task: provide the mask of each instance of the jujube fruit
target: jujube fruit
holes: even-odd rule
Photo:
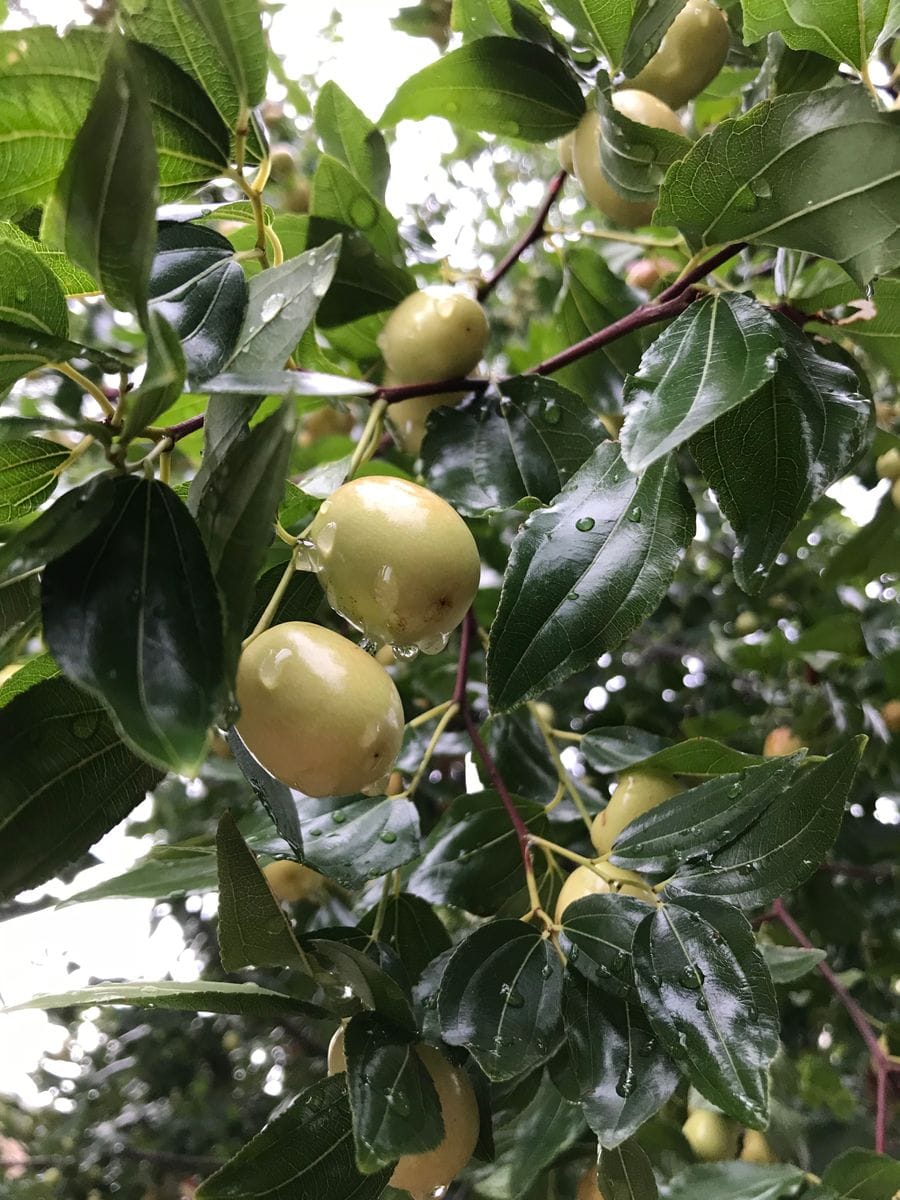
[[[610,853],[617,836],[634,820],[680,792],[682,788],[675,778],[665,773],[637,770],[619,775],[618,785],[607,806],[592,822],[591,839],[598,853],[602,855]]]
[[[481,305],[466,294],[448,287],[436,287],[417,291],[406,297],[390,314],[377,340],[386,365],[396,383],[426,382],[465,377],[481,360],[488,337],[488,323]]]
[[[323,891],[324,880],[321,875],[297,862],[289,859],[280,859],[267,864],[263,869],[263,873],[270,888],[277,899],[282,902],[292,903],[315,898]]]
[[[313,557],[331,606],[372,641],[436,652],[443,648],[450,632],[461,622],[476,593],[480,577],[479,552],[471,532],[453,508],[433,493],[410,481],[388,476],[365,476],[342,485],[323,504],[307,534],[314,547]]]
[[[356,793],[385,775],[399,751],[404,733],[403,709],[397,689],[387,672],[357,645],[329,630],[306,622],[287,622],[273,627],[254,638],[242,653],[237,672],[237,697],[241,712],[236,728],[250,751],[266,769],[287,785],[316,797]]]
[[[387,420],[396,442],[410,454],[419,455],[425,434],[428,415],[436,408],[455,406],[465,397],[466,392],[452,392],[426,396],[417,396],[391,403],[387,412]],[[385,386],[392,386],[401,383],[392,372],[387,371],[383,381]]]
[[[695,1156],[701,1161],[708,1162],[726,1161],[736,1158],[738,1146],[738,1129],[735,1124],[720,1114],[704,1109],[697,1109],[688,1116],[682,1128],[682,1132]]]
[[[900,479],[900,449],[893,447],[876,458],[876,472],[879,477],[893,481]]]
[[[730,45],[730,32],[724,13],[709,0],[688,0],[667,30],[657,52],[634,78],[628,81],[629,86],[651,93],[674,109],[680,107],[699,94],[718,74],[724,65]]]
[[[611,894],[619,894],[633,897],[648,903],[656,903],[653,892],[636,873],[605,864],[601,868],[602,874],[585,865],[577,867],[567,878],[560,892],[557,902],[555,918],[557,924],[561,924],[566,908],[575,901],[590,895]]]
[[[747,1130],[744,1135],[743,1142],[739,1157],[741,1161],[763,1164],[773,1164],[779,1162],[778,1158],[765,1135],[757,1130]]]
[[[593,1165],[585,1173],[580,1180],[577,1191],[576,1200],[604,1200],[603,1194],[599,1189],[597,1182],[597,1169]]]
[[[786,756],[795,753],[804,748],[804,744],[789,726],[778,726],[769,732],[764,741],[763,754],[766,757]]]
[[[900,699],[891,699],[884,704],[881,709],[881,715],[889,731],[896,733],[900,732]]]

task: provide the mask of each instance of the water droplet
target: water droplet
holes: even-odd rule
[[[449,633],[441,633],[433,636],[420,640],[418,647],[421,652],[427,655],[434,655],[442,652],[447,647],[449,640]]]
[[[580,953],[580,949],[578,945],[573,943],[568,952],[569,961],[573,962],[577,961]]]
[[[612,969],[617,975],[623,972],[627,966],[629,957],[624,951],[619,951],[615,956],[612,963]]]
[[[617,1094],[623,1098],[627,1098],[634,1092],[636,1085],[635,1070],[629,1065],[618,1078],[615,1088]]]
[[[392,1089],[385,1093],[385,1098],[389,1106],[401,1117],[406,1117],[410,1115],[410,1106],[405,1097],[394,1089]]]
[[[412,661],[419,655],[419,647],[416,645],[404,645],[392,644],[391,648],[396,658],[405,661]]]
[[[755,869],[754,864],[750,863],[744,863],[739,865],[738,869],[740,874],[747,876],[752,875]]]
[[[681,972],[678,978],[678,983],[682,986],[690,990],[698,990],[702,985],[704,978],[702,971],[695,966],[687,965]]]
[[[760,199],[767,199],[771,197],[772,193],[772,188],[770,183],[763,176],[750,180],[749,186],[755,196]]]
[[[541,970],[541,975],[543,979],[547,980],[551,978],[553,974],[553,967],[549,964],[545,964]]]
[[[577,601],[579,597],[578,593],[574,591],[568,593],[567,597],[566,597],[568,601]]]
[[[629,511],[627,515],[629,521],[636,523],[640,522],[642,518],[642,510],[640,506],[633,506]]]
[[[394,844],[397,840],[397,835],[392,831],[386,830],[380,834],[380,840],[386,844]]]
[[[507,1007],[514,1008],[520,1008],[524,1006],[525,1002],[524,997],[515,989],[514,985],[508,984],[502,984],[500,991],[501,998],[503,998]]]
[[[708,1011],[709,1006],[706,997],[701,995],[696,1002],[696,1006],[697,1010],[704,1012]]]
[[[85,713],[77,715],[72,721],[70,727],[73,735],[80,740],[85,740],[91,737],[97,729],[100,722],[100,713]]]
[[[560,421],[562,417],[562,411],[555,400],[550,399],[543,403],[541,412],[543,421],[547,424],[552,425],[557,425]]]
[[[736,782],[730,786],[727,793],[729,797],[734,797],[738,796],[741,792],[742,788],[740,782]]]
[[[758,206],[758,199],[749,186],[744,186],[734,195],[733,204],[735,208],[741,211],[748,212],[755,210]]]
[[[274,319],[281,311],[285,303],[285,296],[281,293],[276,292],[269,295],[264,301],[260,311],[260,318],[265,324]]]
[[[332,821],[336,824],[342,824],[346,822],[346,814],[339,810],[332,813]]]
[[[581,532],[587,532],[593,529],[595,525],[595,520],[590,517],[581,517],[576,522],[576,529]]]

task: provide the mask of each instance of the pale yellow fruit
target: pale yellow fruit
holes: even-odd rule
[[[679,108],[704,90],[723,68],[730,46],[730,33],[724,13],[709,0],[687,0],[681,11],[669,27],[656,53],[629,85],[653,94],[672,108]]]
[[[900,479],[896,479],[892,484],[891,493],[892,502],[896,508],[900,509]]]
[[[881,478],[888,479],[894,481],[900,478],[900,449],[895,447],[887,451],[876,459],[876,473]]]
[[[239,1033],[235,1030],[229,1028],[222,1036],[222,1043],[223,1049],[230,1053],[238,1049],[242,1043]]]
[[[746,611],[738,614],[734,622],[735,633],[739,636],[746,636],[753,633],[759,629],[759,620],[758,615],[752,612]]]
[[[580,899],[590,895],[611,894],[627,895],[649,903],[655,903],[653,892],[636,873],[607,864],[602,864],[602,875],[585,865],[577,867],[567,878],[560,892],[557,902],[555,918],[557,924],[561,924],[564,912],[569,905]]]
[[[352,413],[340,411],[329,404],[306,414],[298,440],[301,446],[306,447],[323,438],[349,434],[356,422]]]
[[[732,1160],[737,1156],[738,1146],[738,1129],[735,1124],[720,1114],[708,1110],[698,1109],[689,1115],[681,1129],[696,1158],[702,1161],[711,1162]]]
[[[597,1167],[591,1166],[582,1177],[579,1183],[577,1193],[576,1200],[604,1200],[604,1197],[597,1184]]]
[[[388,369],[398,383],[426,382],[465,377],[478,363],[484,351],[488,335],[488,323],[482,307],[475,299],[449,287],[435,287],[418,291],[405,298],[390,314],[378,338],[378,344]]]
[[[624,423],[624,414],[614,413],[600,414],[599,418],[607,433],[612,440],[617,440],[622,427]]]
[[[437,408],[457,405],[466,396],[466,392],[452,392],[426,396],[418,396],[389,404],[387,412],[387,421],[395,440],[401,448],[413,455],[419,455],[426,430],[427,419],[430,413]],[[386,371],[383,382],[385,386],[393,386],[402,383],[391,371]]]
[[[311,796],[343,795],[358,792],[386,773],[400,749],[404,730],[403,708],[394,683],[381,666],[352,642],[327,629],[306,622],[289,622],[274,627],[254,638],[242,653],[237,673],[237,696],[241,711],[236,729],[259,762],[284,783]]]
[[[900,733],[900,699],[891,699],[884,704],[881,709],[881,715],[888,729],[893,733]]]
[[[766,737],[763,748],[763,756],[768,757],[786,756],[795,753],[804,748],[804,744],[789,726],[780,726],[773,729]]]
[[[403,1156],[398,1162],[389,1183],[392,1187],[407,1191],[414,1200],[428,1200],[437,1189],[446,1187],[469,1162],[476,1146],[479,1132],[479,1113],[473,1087],[466,1073],[452,1065],[437,1049],[420,1043],[415,1049],[431,1078],[438,1096],[445,1132],[443,1141],[433,1150],[419,1154]],[[328,1074],[332,1075],[346,1071],[343,1028],[338,1028],[328,1048]]]
[[[450,633],[461,622],[476,593],[480,576],[480,561],[477,546],[463,519],[442,498],[410,481],[388,476],[365,476],[342,485],[322,506],[307,534],[315,546],[314,560],[332,607],[373,642],[418,648],[430,654],[442,650]]]
[[[624,828],[637,818],[683,790],[680,785],[670,774],[636,770],[619,776],[618,785],[607,806],[592,822],[591,839],[598,853],[602,855],[610,852],[615,841]]]
[[[744,1135],[743,1143],[740,1154],[740,1160],[760,1164],[773,1164],[780,1161],[763,1132],[752,1130],[747,1130]]]
[[[276,899],[283,902],[293,903],[318,897],[323,892],[324,880],[320,874],[295,861],[285,859],[272,861],[263,868],[263,873]]]
[[[641,258],[630,264],[626,273],[626,281],[630,286],[649,291],[666,276],[673,274],[677,271],[677,264],[667,258],[653,259]]]
[[[285,187],[283,199],[283,207],[287,212],[303,214],[309,212],[310,200],[310,186],[307,180],[298,177]]]
[[[279,143],[272,147],[269,154],[270,164],[270,177],[273,181],[282,182],[292,178],[297,173],[297,157],[294,148],[288,143]]]
[[[573,155],[576,175],[587,200],[615,222],[624,226],[633,227],[649,223],[655,208],[655,202],[641,202],[629,201],[619,194],[607,180],[603,172],[600,155],[600,115],[595,111],[589,111],[582,118],[575,132]],[[677,116],[667,105],[647,92],[629,89],[613,93],[612,102],[617,111],[636,122],[682,135],[686,132]]]
[[[557,144],[557,151],[559,163],[562,169],[566,171],[570,175],[574,174],[575,169],[574,164],[574,130],[559,140]]]

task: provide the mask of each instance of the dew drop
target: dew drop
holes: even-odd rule
[[[404,645],[392,644],[391,648],[396,658],[405,661],[413,661],[419,655],[419,647],[416,645]]]
[[[568,952],[569,961],[574,962],[578,959],[580,952],[579,946],[576,944],[572,944]]]
[[[623,1098],[627,1098],[634,1092],[636,1085],[635,1070],[629,1065],[622,1073],[619,1077],[615,1086],[616,1093]]]
[[[441,633],[430,637],[422,639],[418,644],[420,651],[426,655],[433,655],[441,653],[447,647],[449,640],[449,633]]]
[[[383,843],[391,845],[397,841],[397,834],[390,830],[380,833],[380,839]]]
[[[729,797],[733,798],[737,796],[741,793],[742,788],[740,783],[736,782],[729,788],[727,793]]]
[[[505,1000],[506,1006],[514,1009],[523,1007],[525,1003],[524,997],[510,984],[502,984],[500,991],[501,998]]]
[[[701,995],[696,1002],[696,1006],[697,1010],[704,1012],[708,1011],[709,1006],[706,997]]]
[[[767,199],[771,197],[772,193],[772,188],[770,183],[763,176],[750,181],[749,186],[755,196],[759,199]]]
[[[593,529],[595,525],[595,520],[590,517],[582,517],[577,520],[575,524],[578,531],[583,532],[587,532]]]
[[[541,970],[541,975],[543,979],[547,980],[551,978],[553,974],[553,967],[549,964],[545,964]]]
[[[628,512],[627,516],[629,521],[635,523],[639,523],[642,518],[642,510],[640,506],[633,506]]]
[[[684,987],[690,990],[698,990],[702,985],[704,978],[702,971],[697,967],[689,965],[685,967],[679,975],[678,982]]]
[[[568,592],[566,599],[569,601],[578,601],[579,595],[576,591]]]
[[[276,292],[268,296],[263,303],[260,312],[260,319],[265,323],[272,321],[281,311],[285,303],[285,296],[281,293]]]
[[[346,814],[339,810],[332,813],[332,821],[336,824],[342,824],[346,822]]]
[[[558,424],[562,417],[562,411],[556,401],[551,399],[544,402],[541,412],[542,418],[545,423],[554,426]]]

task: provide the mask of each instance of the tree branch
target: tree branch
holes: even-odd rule
[[[656,299],[656,303],[664,303],[679,295],[703,279],[710,273],[748,247],[746,243],[734,243],[727,246],[699,264],[691,268],[660,293]]]
[[[482,301],[490,294],[527,249],[544,236],[547,217],[552,206],[562,189],[567,177],[566,171],[562,170],[552,179],[547,192],[532,222],[491,273],[487,275],[479,286],[476,293],[478,300]]]

